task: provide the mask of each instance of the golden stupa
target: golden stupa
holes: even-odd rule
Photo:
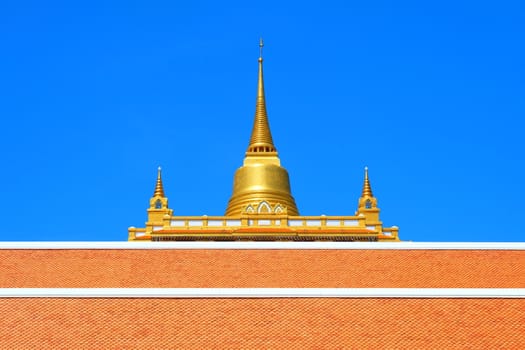
[[[173,216],[173,210],[168,208],[168,200],[164,192],[160,167],[158,171],[156,184],[148,211],[148,220],[145,228],[130,227],[128,231],[128,241],[237,241],[241,240],[254,241],[399,241],[397,227],[384,227],[379,219],[379,210],[376,199],[373,195],[366,167],[362,193],[359,199],[357,211],[351,216],[300,216],[294,199],[292,195],[288,173],[281,165],[272,137],[267,114],[264,87],[262,50],[264,42],[260,39],[260,56],[258,60],[258,80],[255,118],[250,140],[243,164],[234,174],[233,191],[224,216]]]
[[[287,171],[281,166],[276,147],[274,146],[267,115],[264,89],[262,47],[264,43],[260,41],[261,54],[258,60],[259,64],[257,96],[254,123],[249,145],[245,157],[243,166],[236,171],[234,179],[233,192],[226,211],[226,216],[239,215],[249,206],[255,206],[264,201],[268,203],[270,208],[280,205],[282,209],[286,208],[288,215],[299,215],[297,207],[291,193],[289,178]]]

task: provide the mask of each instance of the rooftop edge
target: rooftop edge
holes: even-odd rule
[[[149,250],[184,249],[251,250],[288,250],[407,250],[525,250],[525,242],[213,242],[207,241],[199,242],[85,242],[49,241],[51,242],[0,242],[0,249],[6,250],[13,249],[30,249],[38,250],[42,249],[55,250],[76,249],[111,250],[115,249],[122,250]]]

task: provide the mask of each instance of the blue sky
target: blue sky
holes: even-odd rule
[[[101,241],[126,240],[128,226],[143,226],[149,199],[153,191],[157,166],[162,165],[165,189],[171,205],[177,215],[223,215],[230,195],[234,171],[240,166],[249,140],[255,104],[259,36],[264,36],[266,100],[274,141],[290,176],[293,194],[302,215],[353,215],[361,189],[364,166],[369,166],[373,191],[378,199],[384,225],[399,225],[401,239],[417,241],[525,241],[522,219],[525,208],[524,116],[525,110],[525,5],[520,1],[443,1],[432,3],[421,1],[306,1],[223,2],[183,1],[48,1],[44,2],[4,1],[0,4],[0,108],[2,136],[0,140],[0,212],[3,240],[86,240]]]

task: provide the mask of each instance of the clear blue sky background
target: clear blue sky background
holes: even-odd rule
[[[399,225],[401,239],[419,241],[525,241],[525,185],[524,138],[525,94],[525,4],[521,1],[260,1],[33,1],[1,1],[0,6],[0,162],[0,196],[1,240],[126,240],[128,226],[144,226],[148,201],[153,191],[157,165],[162,165],[166,192],[176,215],[222,215],[230,196],[234,170],[242,164],[254,115],[259,37],[265,38],[265,77],[267,104],[273,135],[283,166],[289,171],[293,193],[302,215],[353,215],[362,186],[363,168],[369,165],[373,191],[378,199],[384,225]]]

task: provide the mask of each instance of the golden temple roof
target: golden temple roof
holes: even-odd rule
[[[148,219],[144,228],[129,227],[127,238],[131,241],[303,241],[361,241],[365,242],[382,241],[399,241],[397,226],[384,227],[379,217],[380,210],[377,205],[377,200],[373,195],[366,167],[362,192],[357,209],[354,215],[331,216],[321,215],[301,216],[292,193],[287,170],[283,167],[272,138],[266,106],[263,71],[263,59],[262,55],[263,43],[262,38],[259,43],[258,74],[255,115],[249,144],[242,165],[236,170],[233,181],[232,193],[223,216],[174,216],[164,192],[160,166],[158,170],[155,190],[148,209]]]

